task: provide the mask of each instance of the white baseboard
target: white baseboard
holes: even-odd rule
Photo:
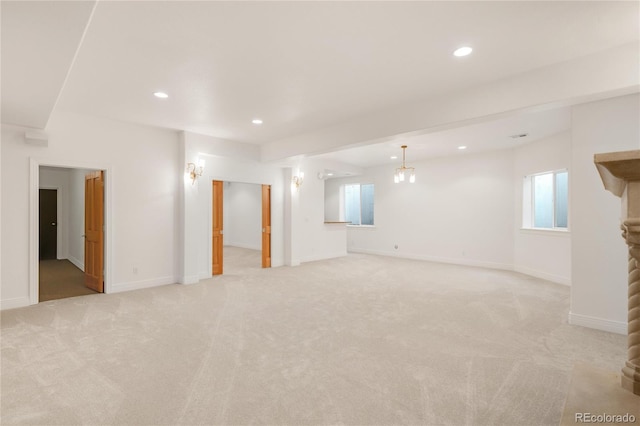
[[[174,277],[160,277],[162,278],[157,278],[124,283],[112,284],[110,293],[115,293],[148,288],[177,283]]]
[[[84,263],[82,262],[78,259],[72,256],[70,256],[66,259],[68,260],[78,268],[82,271],[84,272]]]
[[[514,266],[513,269],[516,272],[542,279],[556,283],[564,285],[571,286],[571,280],[568,278],[555,275],[532,269],[520,266]]]
[[[342,252],[337,252],[326,254],[307,256],[301,259],[301,263],[311,262],[316,261],[329,259],[346,256],[348,252],[344,251],[340,251]]]
[[[599,330],[620,334],[627,335],[627,330],[628,324],[625,322],[616,321],[594,317],[572,313],[570,311],[568,319],[569,324],[576,325]]]
[[[468,259],[447,258],[425,255],[410,254],[394,252],[387,252],[367,249],[349,248],[347,252],[356,253],[370,254],[395,257],[416,260],[421,260],[442,263],[480,267],[492,269],[506,270],[513,271],[513,265]]]
[[[25,307],[30,305],[30,297],[19,297],[17,298],[5,299],[0,301],[0,310],[12,309],[16,308]]]
[[[213,277],[213,274],[210,272],[200,272],[199,276],[199,280],[203,280],[208,279]]]
[[[201,280],[199,275],[190,275],[188,276],[182,276],[177,278],[178,283],[183,284],[192,284],[197,283]]]

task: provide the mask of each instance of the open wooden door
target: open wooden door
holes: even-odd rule
[[[104,246],[104,178],[103,171],[90,172],[85,177],[85,241],[84,248],[85,286],[98,292],[104,292],[104,276],[103,271],[104,258],[103,260]]]
[[[262,268],[271,268],[271,208],[270,199],[271,185],[262,185]]]
[[[218,275],[223,274],[223,252],[224,248],[223,233],[223,181],[218,181],[214,180],[213,185],[212,202],[213,206],[212,211],[213,218],[212,219],[213,226],[212,245],[212,275]]]

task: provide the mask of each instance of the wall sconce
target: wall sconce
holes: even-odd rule
[[[300,171],[297,176],[293,176],[292,179],[292,186],[295,186],[296,190],[299,190],[299,188],[302,184],[304,179],[304,172]]]
[[[187,163],[187,165],[186,170],[188,174],[192,181],[192,185],[194,185],[197,178],[201,176],[202,176],[204,169],[204,164],[205,164],[204,160],[200,159],[199,158],[197,165],[194,163]]]

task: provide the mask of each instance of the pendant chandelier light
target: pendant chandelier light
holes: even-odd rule
[[[404,182],[407,172],[409,175],[408,179],[410,183],[415,183],[415,169],[412,167],[406,167],[405,162],[405,158],[407,145],[402,145],[401,147],[403,151],[402,158],[402,166],[395,169],[394,180],[395,183]]]

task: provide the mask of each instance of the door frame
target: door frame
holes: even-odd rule
[[[264,184],[261,187],[261,205],[262,209],[261,216],[261,264],[262,268],[271,268],[272,230],[272,218],[271,220],[272,212],[271,205],[272,185]],[[265,233],[268,237],[268,257],[266,257],[265,248]],[[265,202],[265,190],[267,191],[268,197]],[[265,218],[265,211],[268,211],[268,218]]]
[[[58,186],[46,185],[41,185],[38,189],[53,190],[57,190],[57,208],[56,210],[57,220],[56,239],[57,237],[56,246],[56,259],[59,260],[62,253],[63,255],[66,250],[63,250],[62,243],[62,237],[63,231],[66,231],[66,227],[62,225],[62,223],[60,220],[65,212],[62,211],[63,197],[63,188]]]
[[[112,223],[112,189],[113,174],[111,166],[97,163],[59,159],[45,159],[30,157],[29,200],[29,301],[31,305],[39,303],[39,174],[39,166],[45,166],[75,169],[103,170],[105,174],[104,185],[104,223],[105,227],[104,236],[104,293],[111,293],[112,287],[112,239],[111,235]]]
[[[105,172],[102,170],[85,172],[83,177],[84,183],[84,253],[83,263],[84,267],[84,286],[99,293],[104,293],[104,179]]]
[[[212,180],[211,185],[211,211],[212,213],[210,217],[211,227],[211,239],[210,243],[211,251],[211,267],[210,271],[212,276],[217,275],[223,275],[224,269],[224,201],[224,191],[225,181],[216,180]],[[214,260],[216,252],[215,241],[216,234],[215,236],[214,215],[216,210],[222,211],[222,217],[220,221],[222,225],[221,230],[222,232],[216,237],[223,240],[218,242],[218,244],[222,249],[222,253],[219,253],[220,264],[219,265],[219,273],[215,273],[213,269],[215,265]],[[216,194],[216,184],[217,182],[220,189],[220,194],[222,195],[222,199],[217,201],[220,204],[216,204],[215,196]],[[214,205],[221,207],[214,209]]]
[[[199,274],[200,279],[208,279],[214,277],[212,273],[213,263],[212,259],[213,253],[213,246],[212,242],[213,236],[213,191],[212,189],[214,180],[222,181],[223,185],[227,183],[237,183],[254,184],[261,187],[263,185],[269,185],[272,191],[275,186],[273,182],[250,181],[246,180],[235,179],[227,177],[222,177],[218,175],[207,176],[208,187],[206,199],[207,205],[207,259],[207,272]],[[270,202],[271,217],[272,227],[273,229],[273,202]],[[271,238],[270,244],[271,250],[271,255],[273,258],[273,242]],[[262,222],[260,222],[260,226],[262,227]]]

